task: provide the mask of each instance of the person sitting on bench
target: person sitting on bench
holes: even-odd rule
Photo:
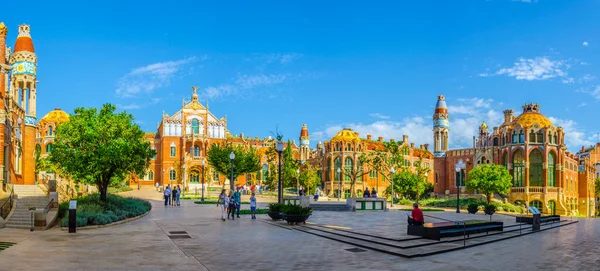
[[[409,216],[408,219],[408,224],[411,225],[423,225],[424,223],[424,219],[422,210],[418,208],[418,203],[414,203],[413,205],[412,216]]]

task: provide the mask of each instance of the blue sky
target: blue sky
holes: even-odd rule
[[[130,1],[105,1],[92,4],[80,1],[36,3],[28,6],[26,14],[18,12],[4,13],[0,19],[9,27],[8,44],[14,44],[18,23],[30,24],[38,59],[38,119],[57,106],[71,113],[76,106],[97,107],[109,101],[134,114],[141,127],[147,131],[155,131],[163,110],[171,115],[181,107],[181,98],[190,99],[192,85],[198,86],[201,100],[209,100],[210,110],[219,117],[227,114],[229,130],[234,134],[267,137],[278,127],[285,137],[297,139],[302,124],[307,123],[314,145],[319,140],[327,140],[343,127],[352,127],[361,133],[398,139],[407,133],[416,144],[431,143],[431,117],[438,94],[444,94],[450,107],[451,121],[451,148],[469,146],[479,124],[484,120],[492,126],[501,124],[503,109],[513,109],[519,114],[523,103],[538,102],[543,113],[566,130],[568,148],[573,151],[597,141],[596,109],[600,100],[600,36],[598,32],[600,1],[550,1],[473,0],[455,1],[329,1],[303,1],[284,3],[280,1],[170,1],[145,1],[143,5]],[[18,0],[4,3],[5,10],[21,10]]]

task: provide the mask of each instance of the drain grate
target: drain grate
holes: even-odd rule
[[[349,249],[344,249],[347,251],[355,253],[362,252],[368,251],[367,250],[359,248],[351,248]]]
[[[0,251],[1,251],[8,248],[13,245],[14,245],[14,243],[6,242],[0,242]]]
[[[185,231],[171,231],[168,233],[173,234],[189,234]]]
[[[170,235],[169,237],[172,239],[185,239],[192,238],[188,235]]]

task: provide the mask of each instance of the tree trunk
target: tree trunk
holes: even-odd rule
[[[487,203],[490,204],[491,203],[492,195],[491,194],[487,194],[486,196],[487,200]]]
[[[104,184],[106,182],[102,182],[104,183],[98,186],[98,187],[100,194],[100,200],[104,202],[106,202],[107,198],[107,191],[108,185]]]
[[[351,193],[351,197],[356,197],[356,193],[354,187],[355,189],[355,182],[357,181],[353,181],[352,180],[350,189]]]

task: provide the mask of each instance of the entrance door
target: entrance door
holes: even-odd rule
[[[551,200],[552,201],[549,201],[548,205],[551,212],[551,215],[556,215],[556,205],[555,201]]]
[[[198,171],[194,170],[192,171],[191,171],[189,175],[190,179],[190,183],[199,183],[200,181],[200,175]]]

